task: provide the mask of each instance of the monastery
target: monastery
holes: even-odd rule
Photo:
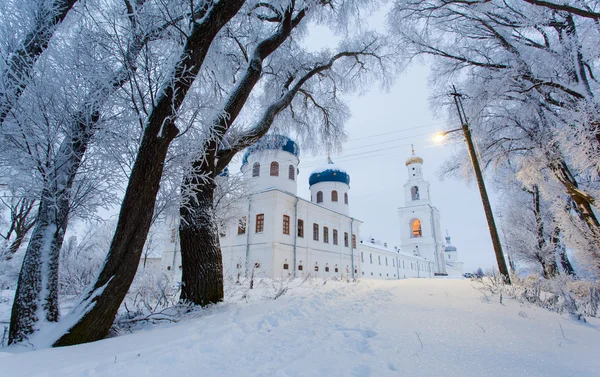
[[[244,203],[240,222],[221,230],[220,244],[222,249],[225,276],[247,275],[253,273],[258,276],[275,278],[304,276],[350,278],[395,279],[452,275],[462,276],[462,264],[459,260],[457,249],[450,244],[450,237],[446,237],[445,245],[440,228],[440,213],[432,204],[429,184],[423,177],[423,159],[412,154],[406,161],[408,178],[404,186],[405,203],[398,210],[401,247],[393,247],[377,242],[373,239],[361,239],[361,221],[351,216],[350,207],[352,199],[349,173],[337,166],[329,159],[326,165],[313,171],[309,176],[310,200],[297,196],[300,149],[294,141],[282,135],[268,135],[244,154],[241,170],[244,179],[251,183],[252,193]],[[170,244],[165,246],[160,268],[175,271],[180,268],[179,243],[174,229]]]

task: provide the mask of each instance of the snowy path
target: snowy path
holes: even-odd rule
[[[486,302],[481,293],[472,288],[469,281],[439,280],[405,280],[401,281],[365,281],[355,284],[329,282],[318,288],[294,287],[289,294],[277,300],[224,305],[205,317],[178,324],[156,327],[130,335],[70,348],[42,350],[11,355],[4,353],[0,363],[1,375],[14,376],[336,376],[600,376],[600,361],[597,356],[600,342],[600,320],[582,324],[556,314],[510,301],[502,305],[495,301]]]

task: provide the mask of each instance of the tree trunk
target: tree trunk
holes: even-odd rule
[[[65,346],[94,341],[104,338],[108,333],[120,306],[132,282],[137,270],[151,223],[160,182],[169,145],[178,133],[175,123],[178,111],[181,106],[201,67],[214,38],[224,25],[236,14],[243,4],[245,0],[228,0],[209,3],[205,15],[195,21],[186,41],[172,77],[165,85],[146,123],[143,136],[130,177],[121,208],[116,230],[103,268],[96,282],[88,291],[82,300],[71,312],[75,318],[74,325],[52,345]]]
[[[71,190],[74,180],[90,141],[91,133],[87,131],[86,123],[76,123],[71,135],[62,142],[54,160],[51,164],[52,168],[45,178],[45,186],[41,197],[33,234],[26,251],[19,277],[17,290],[12,310],[9,337],[10,344],[24,340],[37,329],[36,323],[41,320],[52,322],[58,321],[59,314],[58,299],[58,283],[59,257],[68,223],[71,201]],[[41,319],[39,313],[44,313]]]
[[[111,244],[105,264],[93,287],[89,290],[84,298],[73,310],[74,315],[84,314],[76,324],[53,345],[64,346],[94,341],[104,338],[108,333],[118,310],[135,276],[152,219],[154,205],[169,144],[177,133],[173,124],[165,125],[165,137],[161,138],[156,135],[144,135],[122,204],[116,231]]]
[[[17,234],[15,239],[13,240],[8,248],[8,254],[6,258],[8,260],[12,259],[13,256],[19,249],[25,236],[25,234]]]
[[[577,214],[582,221],[586,224],[588,232],[583,232],[582,234],[587,243],[586,253],[591,255],[593,266],[596,270],[600,270],[600,224],[592,206],[595,204],[595,198],[580,189],[567,164],[562,161],[555,161],[551,166],[556,178],[564,187],[566,192],[569,196],[574,204],[572,208]]]
[[[553,233],[552,237],[552,241],[556,255],[558,256],[559,260],[564,272],[569,275],[575,277],[576,275],[574,270],[566,253],[566,249],[561,241],[560,236],[560,230],[557,226]]]
[[[192,207],[184,206],[180,208],[181,219],[179,229],[182,264],[182,283],[181,300],[202,306],[221,301],[224,295],[223,284],[223,270],[222,259],[219,241],[218,227],[214,218],[214,199],[215,181],[211,178],[204,180],[187,176],[184,184],[188,187],[195,187],[191,201],[195,203]]]
[[[36,330],[39,321],[57,322],[59,317],[58,296],[58,265],[59,255],[67,225],[69,208],[60,205],[61,201],[55,201],[52,193],[45,189],[42,197],[35,227],[27,249],[19,277],[17,289],[12,309],[9,334],[9,344],[23,341]]]

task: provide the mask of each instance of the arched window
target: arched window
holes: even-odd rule
[[[285,263],[283,265],[283,269],[286,270],[290,269],[289,268],[289,264]]]
[[[318,191],[316,197],[317,195],[317,203],[322,203],[323,201],[323,193],[322,191]]]
[[[347,204],[348,204],[348,194],[346,193],[344,193],[344,203]]]
[[[419,188],[417,186],[413,186],[411,189],[411,196],[413,201],[418,200],[420,199]]]
[[[337,202],[338,200],[338,192],[335,190],[334,189],[331,193],[331,201],[333,202]]]
[[[317,272],[319,271],[319,268],[316,264],[314,267],[314,271]]]
[[[301,265],[302,264],[298,265],[298,271],[302,271],[303,270],[303,266]]]
[[[270,176],[279,176],[279,164],[275,161],[273,161],[270,165]]]
[[[295,169],[293,165],[289,165],[288,172],[288,176],[290,180],[295,180]]]
[[[252,173],[252,177],[259,177],[260,175],[260,164],[257,162],[253,164]]]
[[[411,236],[412,238],[417,237],[422,237],[422,233],[421,224],[420,220],[416,219],[412,222],[411,229]]]

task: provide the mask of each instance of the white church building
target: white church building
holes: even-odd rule
[[[350,187],[350,175],[329,159],[326,165],[313,171],[309,176],[310,200],[297,196],[299,153],[298,144],[282,135],[268,135],[244,154],[241,170],[244,179],[251,183],[252,193],[242,206],[240,222],[219,231],[225,276],[248,275],[252,273],[259,276],[272,278],[299,277],[309,274],[316,277],[395,279],[414,277],[431,277],[437,274],[446,275],[445,253],[439,229],[439,213],[429,200],[429,184],[423,180],[421,170],[423,160],[414,156],[407,160],[409,179],[405,185],[406,205],[399,209],[400,223],[401,247],[390,248],[373,239],[361,241],[360,233],[362,222],[350,215],[351,192]],[[163,250],[162,267],[173,272],[180,269],[179,243],[175,232],[170,245]],[[457,253],[454,247],[452,259],[457,261]],[[413,187],[417,187],[415,197]]]

